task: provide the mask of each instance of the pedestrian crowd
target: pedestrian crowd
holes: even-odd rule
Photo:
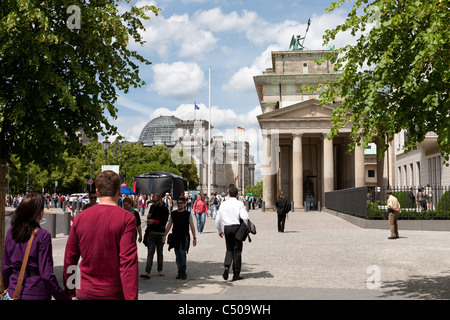
[[[212,193],[210,197],[198,193],[193,200],[189,195],[173,199],[170,193],[162,195],[158,193],[133,197],[121,195],[119,175],[112,171],[103,171],[96,177],[96,190],[88,193],[88,202],[83,204],[83,210],[75,218],[66,244],[63,271],[64,289],[59,286],[53,268],[52,245],[50,233],[39,225],[50,199],[47,194],[31,193],[20,197],[11,219],[11,228],[7,231],[2,266],[2,280],[6,290],[0,294],[2,300],[47,300],[53,298],[59,300],[134,300],[138,298],[138,279],[150,280],[155,252],[158,276],[164,276],[163,268],[164,264],[163,246],[167,244],[169,250],[174,249],[178,272],[175,279],[187,279],[187,256],[192,241],[193,248],[198,245],[197,234],[202,233],[207,215],[214,220],[219,237],[225,239],[225,255],[222,276],[226,281],[232,271],[232,282],[243,279],[241,274],[243,244],[249,233],[256,233],[254,225],[250,222],[247,210],[253,207],[243,203],[253,201],[240,195],[235,185],[230,185],[227,194],[217,195]],[[398,198],[394,197],[391,190],[386,191],[391,235],[388,239],[399,239],[397,220],[400,209]],[[281,193],[275,204],[277,215],[278,232],[283,233],[287,215],[291,210],[291,202]],[[144,272],[138,274],[137,244],[142,242],[147,248],[147,258]],[[141,218],[147,210],[146,229],[142,233]],[[63,198],[54,196],[55,206]],[[10,201],[15,201],[13,196]]]
[[[236,186],[230,185],[228,194],[220,196],[212,194],[210,198],[198,194],[193,202],[189,196],[172,199],[170,194],[163,195],[156,193],[150,197],[142,196],[133,198],[121,196],[119,176],[112,171],[103,171],[96,177],[96,192],[90,192],[82,211],[75,217],[65,248],[63,274],[64,289],[59,286],[53,268],[52,245],[50,233],[39,225],[49,198],[34,192],[22,196],[11,218],[11,226],[6,235],[4,253],[2,263],[2,278],[5,290],[1,295],[1,300],[47,300],[53,298],[59,300],[134,300],[138,298],[138,272],[137,243],[142,242],[149,249],[144,272],[139,275],[141,279],[150,279],[154,256],[156,252],[158,276],[163,276],[163,245],[168,244],[169,250],[174,249],[178,271],[176,279],[187,279],[187,256],[191,243],[195,247],[197,243],[197,233],[203,232],[206,216],[210,216],[215,222],[219,237],[225,238],[225,253],[223,277],[227,281],[230,269],[233,273],[233,281],[241,280],[242,250],[244,237],[237,234],[246,228],[249,223],[247,211]],[[149,208],[146,220],[146,228],[143,235],[141,225],[141,216],[145,215],[146,208]],[[194,215],[197,221],[195,226],[193,219]],[[139,209],[135,209],[136,202]]]
[[[44,207],[48,209],[51,208],[63,208],[63,205],[65,201],[69,201],[70,197],[70,195],[56,194],[57,193],[52,194],[46,193],[44,194],[43,195],[44,203]],[[5,198],[6,207],[8,207],[17,208],[22,200],[24,196],[24,194],[7,194]]]

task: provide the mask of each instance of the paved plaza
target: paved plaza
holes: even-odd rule
[[[256,226],[257,234],[252,236],[252,242],[244,241],[242,274],[244,279],[236,282],[224,281],[222,276],[225,247],[224,239],[218,237],[213,220],[207,218],[204,233],[197,235],[198,245],[189,249],[187,268],[188,279],[184,280],[175,279],[177,272],[174,252],[164,248],[164,276],[159,277],[156,270],[156,253],[150,280],[139,279],[139,300],[167,299],[224,300],[284,300],[325,299],[338,300],[383,299],[450,299],[450,232],[400,230],[400,239],[388,240],[389,230],[363,229],[326,212],[295,212],[288,215],[285,233],[277,233],[276,213],[251,210],[249,216]],[[61,282],[64,250],[67,237],[60,233],[53,241],[53,253],[57,277]],[[139,273],[144,271],[147,255],[146,246],[138,243]]]

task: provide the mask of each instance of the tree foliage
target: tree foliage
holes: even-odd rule
[[[448,41],[450,37],[448,1],[438,0],[385,0],[367,1],[357,0],[344,23],[331,30],[327,30],[324,36],[324,46],[332,42],[338,33],[349,32],[354,36],[362,33],[355,45],[347,45],[328,54],[322,61],[329,59],[342,73],[336,82],[318,85],[314,88],[324,90],[319,97],[323,105],[339,101],[339,106],[333,111],[333,128],[329,137],[335,136],[346,123],[352,126],[351,136],[353,140],[351,150],[357,144],[366,145],[377,138],[383,155],[395,134],[404,129],[408,131],[408,140],[405,146],[406,151],[417,149],[417,143],[422,142],[428,132],[436,133],[443,156],[448,162],[450,151],[450,119],[449,90],[450,50]],[[345,0],[339,0],[331,4],[327,10],[331,12],[344,4]]]
[[[263,195],[263,182],[262,180],[253,185],[254,186],[250,185],[246,186],[245,189],[244,195],[248,194],[249,193],[253,193],[253,195],[258,197]]]
[[[130,51],[127,46],[131,39],[140,44],[144,43],[139,33],[144,28],[141,20],[149,20],[146,10],[158,14],[159,9],[148,6],[138,9],[134,7],[130,12],[120,13],[114,0],[77,1],[5,0],[0,8],[0,145],[0,153],[7,162],[10,154],[18,154],[23,162],[35,162],[46,165],[54,165],[60,161],[60,154],[67,152],[74,154],[80,151],[81,146],[79,139],[82,131],[88,138],[96,138],[99,132],[109,135],[117,134],[116,128],[109,124],[107,116],[116,117],[116,109],[113,105],[117,98],[117,90],[127,92],[130,87],[137,87],[145,84],[139,77],[139,68],[137,62],[148,64],[151,63],[135,51]],[[66,11],[71,4],[79,7],[81,23],[80,29],[70,29],[66,23],[70,15]],[[39,152],[43,149],[52,152]]]
[[[26,189],[28,169],[29,173],[30,190],[40,192],[51,193],[55,192],[55,180],[57,183],[56,192],[64,194],[83,192],[89,190],[88,182],[91,170],[90,159],[92,159],[92,177],[95,184],[95,178],[101,171],[102,166],[105,162],[105,152],[101,143],[97,141],[92,141],[85,144],[85,151],[77,155],[70,156],[66,151],[62,156],[64,164],[45,169],[33,163],[29,164],[21,163],[15,156],[9,171],[9,186],[12,194],[19,194],[24,193]],[[160,171],[181,175],[188,182],[191,188],[196,188],[198,184],[197,168],[194,163],[177,165],[172,161],[170,153],[165,145],[151,148],[144,147],[141,143],[121,143],[114,141],[107,153],[108,165],[119,165],[121,175],[129,188],[133,187],[134,176],[149,172]]]
[[[151,20],[147,12],[159,15],[159,9],[153,6],[133,7],[128,11],[120,12],[116,0],[3,0],[0,9],[0,259],[3,253],[4,229],[4,207],[6,176],[6,163],[12,164],[13,155],[23,164],[35,164],[45,168],[63,164],[63,154],[75,155],[81,152],[83,148],[80,139],[82,132],[89,138],[97,138],[97,134],[112,135],[117,133],[117,129],[108,122],[108,117],[117,118],[117,111],[114,105],[118,90],[126,93],[130,87],[138,87],[144,84],[139,75],[139,63],[150,64],[147,59],[126,47],[131,40],[140,45],[145,44],[140,33],[144,29],[143,20]],[[77,8],[79,27],[73,28],[69,24],[73,11],[68,10],[70,6]],[[4,287],[0,277],[0,290]]]

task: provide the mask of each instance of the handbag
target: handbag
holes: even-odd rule
[[[6,300],[12,300],[8,293],[8,289],[5,289],[3,293],[1,294],[0,295],[0,299],[1,301]]]
[[[34,239],[36,233],[39,228],[35,228],[32,233],[27,245],[26,251],[24,257],[21,268],[18,280],[16,286],[13,298],[10,297],[7,289],[3,292],[1,296],[1,300],[18,300],[19,298],[21,288],[25,272],[27,265],[32,243]]]

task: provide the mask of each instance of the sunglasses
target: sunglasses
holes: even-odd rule
[[[177,204],[180,204],[178,205],[183,204],[185,203],[181,201],[178,201]]]
[[[95,196],[93,197],[89,197],[89,199],[97,199],[97,197]]]

